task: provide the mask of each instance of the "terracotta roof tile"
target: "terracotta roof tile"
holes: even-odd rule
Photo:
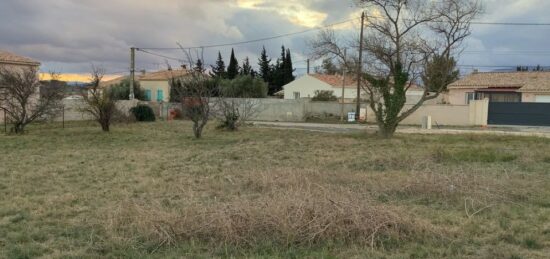
[[[174,77],[180,77],[189,74],[189,71],[185,69],[180,69],[178,70],[165,70],[149,73],[144,76],[140,78],[140,81],[163,81],[168,80]]]
[[[341,75],[334,75],[314,74],[309,75],[330,85],[335,88],[342,88],[342,85],[343,79]],[[357,81],[351,77],[347,77],[346,80],[346,84],[345,88],[353,88],[353,89],[357,88]]]
[[[30,58],[14,54],[6,51],[0,50],[0,63],[11,64],[22,65],[26,65],[39,66],[40,64],[41,63]]]
[[[473,73],[457,81],[449,86],[450,89],[479,88],[520,88],[520,92],[550,92],[550,72],[481,72]]]

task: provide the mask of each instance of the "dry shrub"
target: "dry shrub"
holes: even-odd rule
[[[334,191],[315,185],[298,188],[279,189],[254,199],[244,197],[225,202],[216,201],[209,203],[203,201],[181,206],[169,208],[159,203],[144,204],[134,201],[126,201],[108,217],[112,219],[108,229],[117,230],[115,235],[121,234],[127,238],[138,237],[142,240],[160,245],[172,245],[182,242],[198,241],[211,244],[251,248],[256,248],[264,244],[276,245],[281,247],[298,246],[310,246],[318,244],[356,244],[378,246],[389,240],[398,241],[410,238],[414,234],[423,233],[429,224],[412,220],[407,214],[390,207],[378,205],[359,198],[351,192],[346,190]]]

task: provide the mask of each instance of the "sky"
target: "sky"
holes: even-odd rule
[[[162,47],[177,48],[179,44],[186,47],[238,42],[302,31],[358,17],[361,10],[353,0],[157,0],[0,0],[0,49],[30,57],[42,62],[42,72],[54,71],[70,75],[71,80],[79,81],[86,80],[92,65],[104,67],[108,75],[125,74],[129,69],[130,47],[151,48]],[[472,35],[464,45],[466,52],[460,56],[459,64],[474,66],[461,68],[467,72],[477,67],[481,70],[493,69],[482,66],[513,65],[550,65],[550,26],[502,26],[474,25]],[[521,22],[550,23],[547,13],[550,8],[550,0],[482,0],[486,12],[477,20],[487,22]],[[292,50],[297,74],[304,74],[308,51],[307,40],[315,36],[315,31],[262,42],[234,46],[237,58],[241,61],[248,56],[254,66],[263,45],[274,60],[280,55],[282,45]],[[137,51],[136,60],[136,69],[151,71],[166,68],[167,61],[173,67],[179,66],[179,62]],[[213,64],[219,50],[227,64],[232,46],[204,49],[203,55],[206,64]],[[357,20],[335,28],[347,35],[358,35],[359,22]],[[153,52],[178,59],[185,59],[185,54],[180,50],[150,50]]]

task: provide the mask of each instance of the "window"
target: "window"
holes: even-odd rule
[[[157,92],[157,102],[162,102],[164,100],[164,96],[163,91],[162,89],[158,89]]]
[[[475,93],[473,92],[467,92],[465,98],[466,98],[465,102],[467,103],[465,104],[471,104],[469,103],[473,100],[475,100]]]
[[[151,91],[150,89],[146,89],[145,92],[145,101],[151,101]]]
[[[300,99],[300,92],[294,92],[293,95],[294,95],[294,99]]]

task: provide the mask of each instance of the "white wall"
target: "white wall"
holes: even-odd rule
[[[290,100],[294,99],[294,92],[300,92],[300,98],[311,98],[315,96],[315,91],[320,90],[325,90],[334,91],[335,96],[341,96],[341,93],[337,93],[334,88],[330,85],[313,77],[308,75],[303,76],[284,86],[283,85],[284,93],[284,99]]]

